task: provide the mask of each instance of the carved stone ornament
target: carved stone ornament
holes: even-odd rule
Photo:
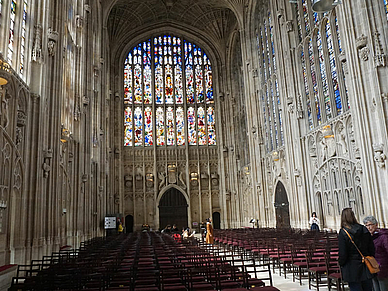
[[[357,49],[361,49],[365,47],[366,47],[367,43],[367,38],[366,36],[362,34],[361,36],[356,39],[356,45]]]
[[[32,50],[32,61],[40,63],[42,60],[42,26],[39,24],[38,24],[34,26],[34,40]]]
[[[17,126],[22,127],[24,127],[26,123],[26,119],[27,117],[25,113],[23,111],[19,110],[17,112]]]
[[[359,56],[363,61],[367,61],[369,59],[370,49],[367,47],[365,47],[359,50]]]
[[[47,35],[48,41],[47,45],[49,56],[54,56],[55,54],[56,46],[58,38],[58,33],[57,31],[53,31],[52,28],[49,28],[47,32]]]
[[[77,28],[82,29],[83,27],[83,17],[81,15],[77,15],[75,16],[76,26]]]
[[[382,168],[386,166],[385,165],[386,156],[383,151],[384,151],[384,145],[382,144],[375,144],[373,145],[374,155],[374,161],[377,163],[378,167]]]
[[[286,21],[285,25],[286,23],[286,30],[287,32],[291,32],[295,29],[293,29],[293,25],[292,21]]]
[[[376,31],[375,30],[374,34],[375,56],[374,57],[375,67],[381,66],[385,66],[385,59],[386,57],[384,53],[383,48],[381,44],[380,38],[380,34]]]

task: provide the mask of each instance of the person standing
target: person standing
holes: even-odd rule
[[[377,275],[377,277],[373,278],[373,283],[374,291],[388,291],[388,230],[378,229],[378,223],[377,219],[373,216],[368,216],[364,218],[363,222],[369,231],[372,236],[375,248],[375,257],[380,267],[380,271]]]
[[[351,291],[372,291],[373,287],[372,279],[374,276],[369,271],[362,259],[361,255],[357,249],[359,249],[363,256],[375,256],[375,249],[372,237],[366,227],[358,223],[353,211],[351,208],[346,208],[342,210],[341,219],[341,228],[338,239],[339,247],[339,264],[342,270],[343,280],[347,282]]]
[[[121,221],[120,220],[118,227],[118,234],[124,233],[123,232],[123,226]]]
[[[311,217],[310,218],[309,222],[310,226],[310,229],[313,230],[318,230],[319,232],[320,228],[319,227],[320,221],[317,217],[316,212],[313,212]]]
[[[207,221],[206,230],[207,228],[206,235],[206,243],[209,244],[214,244],[213,229],[211,222],[212,221],[211,218],[209,218],[205,221]]]

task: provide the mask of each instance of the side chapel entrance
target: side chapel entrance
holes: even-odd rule
[[[275,202],[274,202],[276,218],[276,227],[279,228],[290,228],[290,220],[289,207],[289,203],[286,190],[283,184],[279,181],[276,187],[275,194]]]
[[[188,205],[186,200],[183,194],[179,190],[175,188],[171,188],[165,192],[160,200],[159,205],[159,223],[160,229],[164,229],[166,225],[171,225],[176,224],[179,230],[181,230],[186,227],[188,227]]]

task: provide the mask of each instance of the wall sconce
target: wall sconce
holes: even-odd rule
[[[169,165],[168,166],[168,171],[171,172],[176,172],[176,165],[175,164],[171,164]]]
[[[315,12],[319,13],[323,13],[327,12],[331,10],[339,4],[341,4],[341,1],[339,0],[313,0],[312,6],[312,10]]]
[[[67,209],[65,208],[63,208],[62,213],[63,215],[67,213]]]
[[[273,152],[272,153],[272,157],[273,161],[279,161],[279,152],[275,151]]]
[[[61,139],[60,137],[61,142],[66,143],[69,139],[70,133],[69,129],[65,128],[64,125],[62,125],[61,130]]]
[[[190,179],[191,181],[195,181],[198,180],[198,173],[194,172],[190,173]]]
[[[0,77],[0,86],[6,85],[8,82],[8,80],[2,77]]]
[[[330,125],[325,125],[327,126],[324,126],[322,131],[324,138],[334,138],[334,134],[332,130]]]

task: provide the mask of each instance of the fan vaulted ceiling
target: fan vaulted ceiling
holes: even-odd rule
[[[233,12],[230,8],[230,2],[223,0],[117,0],[110,11],[108,22],[108,29],[111,41],[115,43],[124,41],[131,34],[138,31],[144,31],[156,26],[162,26],[166,24],[170,24],[187,29],[194,29],[208,35],[212,40],[219,43],[225,41],[236,26],[237,22],[236,18]]]

